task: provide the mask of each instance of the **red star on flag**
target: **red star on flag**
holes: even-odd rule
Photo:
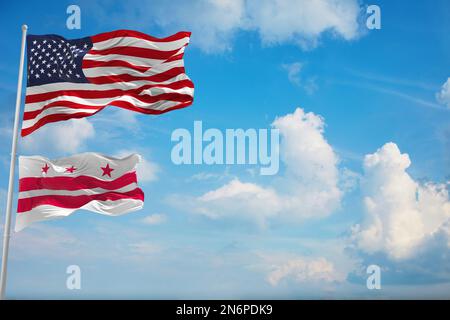
[[[103,172],[102,176],[109,175],[107,176],[111,177],[111,172],[115,170],[111,168],[110,169],[109,164],[108,164],[104,167],[100,167],[103,171]]]
[[[73,173],[76,169],[73,165],[69,168],[68,169],[67,167],[65,172]]]
[[[44,167],[40,168],[42,169],[42,173],[43,173],[47,174],[49,167],[47,163],[46,163]]]

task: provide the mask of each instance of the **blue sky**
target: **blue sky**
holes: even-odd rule
[[[3,50],[0,65],[0,138],[0,210],[4,213],[22,23],[27,23],[31,34],[57,34],[73,39],[116,29],[133,29],[160,37],[182,30],[192,31],[191,42],[185,54],[186,71],[195,84],[195,101],[191,107],[158,116],[141,115],[111,107],[92,117],[50,125],[20,141],[19,154],[36,154],[56,158],[86,151],[117,155],[138,151],[145,159],[139,176],[146,198],[143,211],[113,218],[81,211],[63,220],[40,223],[12,236],[7,295],[12,298],[339,298],[434,297],[449,298],[450,204],[448,194],[450,171],[450,39],[449,4],[445,1],[318,1],[314,5],[307,1],[254,2],[250,1],[128,2],[126,7],[118,1],[81,1],[81,30],[66,29],[66,7],[74,2],[48,1],[37,3],[10,2],[1,4]],[[194,120],[202,120],[204,128],[270,128],[272,124],[282,130],[281,168],[278,176],[259,176],[254,165],[174,165],[170,159],[172,131],[178,128],[192,129]],[[82,271],[82,290],[66,290],[66,266],[78,264]],[[382,268],[382,290],[366,289],[366,266],[376,264]],[[365,8],[372,3],[381,6],[381,30],[367,30]],[[327,174],[318,179],[317,167]],[[234,191],[235,196],[225,196],[226,189]],[[289,208],[276,202],[291,201]],[[213,192],[216,200],[204,196]],[[256,200],[262,208],[252,207]]]

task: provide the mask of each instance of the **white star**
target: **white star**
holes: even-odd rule
[[[44,69],[41,68],[40,71],[42,73],[46,72],[44,70]]]
[[[36,78],[40,78],[39,74],[36,74],[35,76]]]
[[[35,39],[33,42],[34,46],[37,42]]]
[[[55,73],[56,73],[56,69],[53,69],[52,72]]]
[[[77,76],[75,77],[80,78],[80,75],[78,74],[75,75]]]

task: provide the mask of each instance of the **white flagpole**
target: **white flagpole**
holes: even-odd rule
[[[20,59],[18,80],[16,102],[15,114],[13,132],[13,137],[11,150],[10,169],[7,200],[5,221],[3,235],[3,241],[2,260],[0,280],[0,298],[1,300],[5,299],[5,295],[7,272],[7,267],[10,235],[11,215],[11,211],[14,187],[15,167],[16,152],[19,127],[19,121],[21,101],[22,85],[24,58],[25,44],[27,29],[27,25],[22,25],[22,31],[21,52]]]

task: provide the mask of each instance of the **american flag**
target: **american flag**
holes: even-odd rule
[[[119,107],[146,114],[158,114],[188,106],[193,103],[194,85],[185,73],[183,55],[190,38],[190,32],[180,32],[165,38],[157,38],[136,31],[126,30],[118,30],[79,39],[69,40],[57,35],[27,35],[27,49],[28,65],[26,99],[21,136],[26,136],[47,123],[91,116],[109,105]]]
[[[19,231],[31,224],[38,221],[49,220],[67,216],[79,209],[87,210],[106,215],[115,216],[142,209],[144,200],[144,194],[137,184],[136,166],[140,160],[139,154],[133,154],[121,159],[109,157],[95,153],[84,153],[65,158],[52,160],[39,156],[19,156],[19,192],[15,230]]]

